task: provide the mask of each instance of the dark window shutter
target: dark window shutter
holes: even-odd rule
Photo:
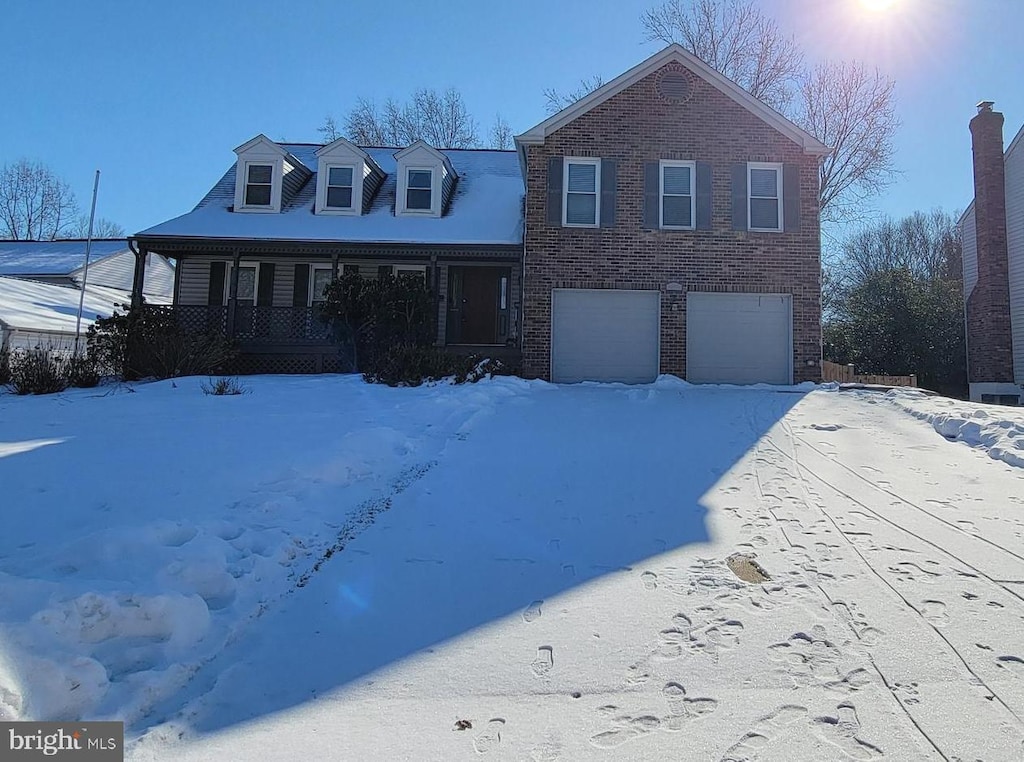
[[[784,232],[800,232],[801,210],[799,165],[787,163],[783,165],[783,204]]]
[[[712,176],[710,163],[697,161],[696,165],[695,180],[696,189],[695,208],[695,228],[699,230],[710,230],[712,226]]]
[[[256,304],[259,306],[266,306],[268,307],[273,305],[273,294],[275,271],[275,267],[274,263],[260,263],[258,267],[258,290]]]
[[[294,269],[293,302],[293,307],[308,307],[308,297],[310,264],[295,264]]]
[[[549,225],[562,226],[562,218],[563,157],[552,157],[548,159],[547,193],[547,221]]]
[[[600,226],[606,228],[615,227],[615,216],[617,173],[617,161],[610,159],[602,159],[601,166],[601,191],[600,214]]]
[[[747,163],[738,163],[732,165],[731,173],[732,177],[731,187],[732,205],[732,230],[744,231],[748,229]]]
[[[393,265],[379,265],[378,270],[378,277],[383,278],[392,275],[393,269]]]
[[[645,164],[644,181],[644,203],[643,228],[650,230],[658,229],[660,225],[660,162],[649,162]]]
[[[222,261],[220,262],[211,262],[208,289],[208,305],[213,306],[224,306],[225,281],[226,263]]]
[[[343,266],[342,273],[346,275],[351,274],[359,274],[359,266],[355,264],[344,264]]]

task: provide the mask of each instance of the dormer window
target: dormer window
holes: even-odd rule
[[[270,207],[272,202],[273,172],[273,165],[267,164],[250,163],[246,165],[245,206],[259,206]]]
[[[354,168],[350,166],[333,166],[328,168],[328,173],[325,208],[331,210],[351,210],[353,205],[353,188]]]
[[[442,217],[452,197],[458,178],[447,156],[421,140],[417,140],[410,146],[394,154],[397,165],[397,184],[395,202],[395,214],[400,216],[421,217]]]
[[[278,213],[295,195],[312,173],[301,161],[282,147],[261,134],[235,149],[238,159],[235,176],[234,211],[242,213]]]
[[[429,169],[409,169],[407,174],[406,207],[407,211],[415,211],[432,212],[432,207],[433,170]]]
[[[364,150],[342,137],[316,150],[318,165],[316,184],[316,200],[314,210],[317,215],[359,216],[367,211],[374,196],[384,179],[385,175],[376,162]]]

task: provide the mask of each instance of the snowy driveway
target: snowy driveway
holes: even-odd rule
[[[204,398],[193,388],[144,387],[119,399],[0,400],[0,478],[15,505],[64,506],[34,491],[61,466],[81,478],[76,439],[128,442],[119,458],[134,466],[144,443],[164,442],[168,458],[191,440],[194,480],[168,501],[159,457],[145,486],[126,479],[133,500],[112,529],[86,511],[62,509],[66,524],[44,552],[33,550],[38,522],[16,520],[0,546],[0,574],[17,605],[1,601],[9,661],[32,657],[38,675],[0,664],[0,700],[26,716],[76,708],[90,716],[128,717],[139,738],[129,751],[133,759],[579,759],[780,760],[1020,760],[1024,748],[1024,471],[941,435],[902,409],[925,403],[881,394],[694,388],[670,381],[639,388],[564,387],[504,379],[471,387],[388,391],[346,379],[256,379],[252,394],[235,400]],[[135,561],[82,552],[81,535],[141,548]],[[771,580],[745,583],[724,562],[737,551],[754,556]],[[89,679],[90,703],[62,700],[60,676]],[[112,479],[118,453],[82,446]],[[259,416],[273,420],[260,449],[230,445],[260,436]],[[146,610],[150,635],[127,611]],[[61,426],[43,424],[57,410]]]

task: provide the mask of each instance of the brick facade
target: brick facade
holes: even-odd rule
[[[548,379],[550,372],[551,292],[554,288],[599,288],[654,289],[661,291],[661,372],[686,376],[686,291],[783,293],[792,295],[794,381],[821,380],[820,291],[820,231],[818,207],[818,159],[701,78],[691,74],[691,97],[683,104],[660,98],[655,85],[660,70],[684,67],[672,61],[546,137],[543,145],[527,145],[527,189],[522,341],[524,375]],[[548,158],[566,156],[591,156],[617,160],[615,227],[582,229],[549,225],[546,218]],[[798,232],[776,233],[740,232],[732,230],[731,165],[746,161],[783,162],[799,165],[801,226]],[[712,226],[710,230],[654,231],[643,229],[644,164],[662,159],[695,160],[712,164]],[[665,290],[668,283],[682,284],[683,292]]]
[[[969,122],[972,135],[975,196],[977,282],[967,301],[968,378],[970,382],[1013,383],[1012,335],[1009,286],[1005,191],[1005,172],[1002,129],[1004,119],[1002,114],[991,110],[991,104],[982,104],[977,115]]]

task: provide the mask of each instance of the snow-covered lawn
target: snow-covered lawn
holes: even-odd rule
[[[0,395],[0,719],[125,719],[131,759],[579,759],[785,760],[1024,759],[1024,471],[1020,413],[898,392],[698,388],[668,378],[646,387],[557,386],[514,379],[398,390],[366,385],[354,377],[245,378],[250,394],[233,397],[204,396],[198,379],[81,391],[43,399]]]

